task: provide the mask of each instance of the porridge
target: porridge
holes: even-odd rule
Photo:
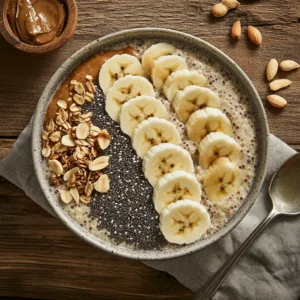
[[[190,243],[213,234],[227,223],[238,210],[249,193],[255,173],[256,159],[256,130],[249,101],[230,74],[215,61],[200,52],[183,46],[149,41],[133,41],[95,55],[78,66],[64,81],[49,104],[45,120],[45,131],[63,108],[71,117],[66,121],[72,127],[63,129],[63,133],[49,147],[47,161],[59,160],[63,166],[59,175],[52,171],[53,182],[60,190],[61,203],[66,213],[84,228],[100,238],[142,249],[157,249]],[[52,147],[61,142],[65,134],[74,142],[56,157]],[[82,152],[83,147],[83,166],[69,165],[63,161]],[[76,181],[77,186],[64,179],[66,173],[76,167]],[[87,92],[78,93],[85,101],[78,103],[76,86],[81,84]],[[71,105],[78,107],[79,113],[74,117],[70,111]],[[69,188],[79,190],[74,199],[74,191]],[[61,108],[61,100],[67,105]]]

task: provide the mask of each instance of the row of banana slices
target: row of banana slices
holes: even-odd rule
[[[233,135],[231,121],[220,111],[221,103],[219,97],[212,91],[206,87],[208,83],[206,78],[197,72],[188,70],[185,59],[178,55],[174,46],[164,43],[160,43],[151,46],[144,53],[142,57],[142,63],[135,57],[127,54],[115,55],[104,63],[99,74],[99,84],[106,97],[106,111],[113,120],[120,123],[121,130],[132,138],[132,144],[137,153],[143,160],[143,170],[147,179],[154,188],[153,200],[156,211],[160,214],[160,228],[166,239],[170,242],[180,244],[192,243],[197,240],[206,232],[210,225],[210,218],[204,206],[200,204],[202,191],[199,183],[194,174],[194,166],[190,153],[180,146],[181,140],[179,133],[174,124],[168,120],[168,113],[161,101],[155,98],[155,90],[163,90],[166,97],[171,103],[180,121],[185,122],[188,136],[191,140],[199,142],[200,162],[201,166],[208,169],[202,178],[204,188],[207,195],[213,201],[223,198],[232,193],[238,188],[239,184],[236,178],[241,177],[239,170],[231,161],[239,157],[240,147],[231,136]],[[145,77],[151,77],[153,86]]]

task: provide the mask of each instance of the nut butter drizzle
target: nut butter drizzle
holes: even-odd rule
[[[69,84],[71,80],[75,80],[84,84],[86,80],[85,79],[86,74],[90,74],[94,79],[98,79],[98,74],[101,67],[104,62],[111,57],[116,54],[121,54],[126,53],[131,55],[135,55],[133,47],[128,47],[118,50],[108,51],[101,54],[95,54],[79,65],[68,75],[56,92],[54,96],[48,106],[45,118],[45,125],[49,120],[54,118],[58,109],[56,104],[58,100],[65,99],[69,98]]]

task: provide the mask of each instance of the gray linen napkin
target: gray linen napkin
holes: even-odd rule
[[[215,300],[239,300],[243,299],[272,300],[276,299],[283,300],[297,300],[300,296],[300,238],[300,217],[286,217],[280,216],[271,223],[247,251],[234,268],[213,298]],[[286,159],[296,152],[276,137],[271,135],[270,140],[270,159],[266,179],[257,201],[243,221],[228,235],[207,248],[185,257],[163,261],[144,261],[149,266],[170,273],[191,290],[196,291],[214,274],[268,213],[271,207],[271,202],[267,194],[267,189],[272,175]],[[19,137],[11,152],[3,160],[0,165],[0,174],[20,188],[24,190],[27,195],[51,214],[54,215],[40,188],[34,171],[31,150],[31,139],[32,119]]]

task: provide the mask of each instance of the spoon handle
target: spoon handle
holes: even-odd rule
[[[268,216],[264,219],[250,235],[238,249],[216,273],[211,279],[207,281],[198,293],[194,296],[193,300],[208,300],[212,297],[223,282],[227,276],[229,272],[236,263],[241,256],[254,240],[262,231],[266,226],[273,218],[279,214],[276,210],[272,210]]]

